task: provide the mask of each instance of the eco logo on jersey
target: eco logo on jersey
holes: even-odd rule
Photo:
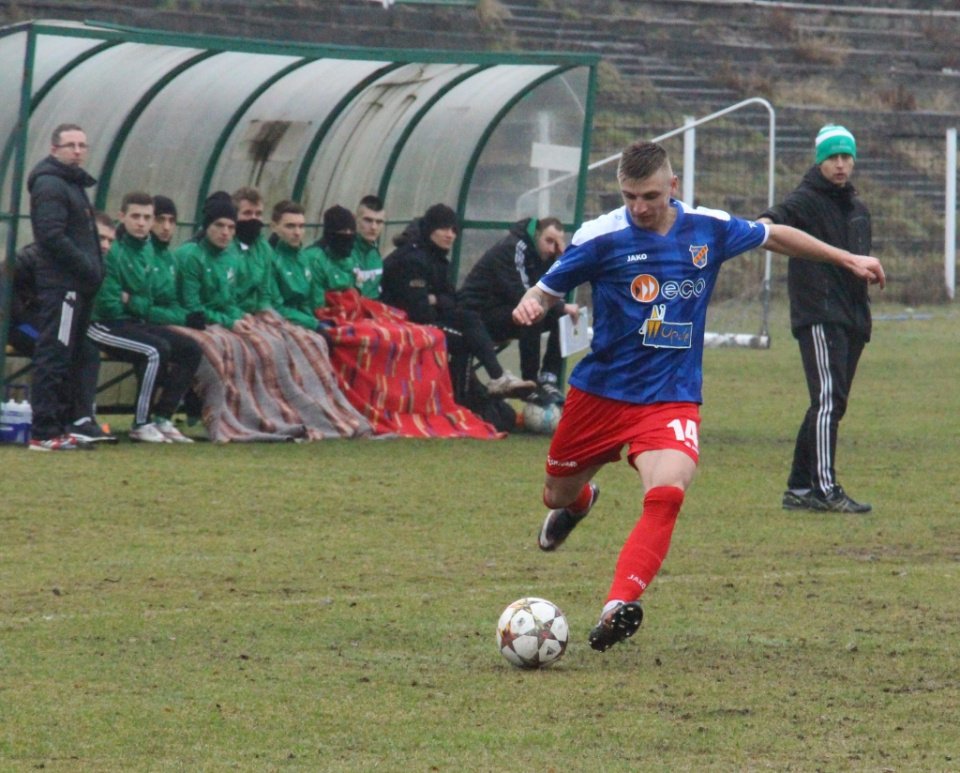
[[[707,287],[707,281],[702,277],[695,280],[686,279],[681,281],[670,280],[660,283],[654,276],[646,274],[636,276],[631,285],[631,293],[635,300],[641,303],[650,303],[661,297],[669,301],[679,298],[686,299],[693,297],[700,297],[705,291]]]
[[[700,269],[704,268],[707,264],[708,254],[708,246],[706,245],[699,246],[691,245],[689,249],[694,266]]]
[[[643,345],[658,348],[690,348],[692,343],[693,322],[668,322],[664,319],[666,308],[666,304],[652,306],[651,316],[644,322],[639,331],[643,338]]]
[[[650,303],[656,299],[660,291],[660,286],[658,280],[654,277],[647,274],[636,276],[631,285],[631,292],[633,296],[638,302],[645,303]]]

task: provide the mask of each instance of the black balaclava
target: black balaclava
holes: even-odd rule
[[[323,219],[323,233],[322,244],[334,257],[342,259],[349,256],[352,251],[355,242],[356,228],[356,222],[353,214],[347,209],[339,205],[335,205],[324,212]],[[340,233],[348,230],[350,233]]]

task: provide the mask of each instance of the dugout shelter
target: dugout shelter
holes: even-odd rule
[[[268,208],[281,199],[295,199],[305,206],[310,223],[318,224],[321,212],[336,203],[352,209],[363,195],[375,192],[386,201],[388,220],[381,247],[388,254],[392,237],[434,202],[454,206],[464,227],[451,258],[460,275],[520,217],[555,215],[572,230],[582,219],[598,59],[594,55],[481,53],[432,50],[394,50],[283,43],[162,32],[91,22],[32,21],[0,29],[0,221],[0,373],[3,377],[13,254],[32,240],[26,179],[30,169],[50,152],[50,134],[60,122],[83,125],[91,146],[86,168],[100,182],[91,192],[96,208],[115,214],[124,193],[135,189],[172,197],[179,209],[178,244],[193,235],[207,194],[252,184],[261,190]],[[554,186],[548,183],[565,174],[569,179]]]

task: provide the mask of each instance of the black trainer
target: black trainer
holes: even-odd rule
[[[584,512],[575,515],[566,508],[550,510],[545,519],[538,537],[538,544],[541,550],[550,552],[558,548],[566,539],[579,522],[587,516],[599,497],[599,488],[595,483],[589,483],[592,494],[590,503]]]
[[[105,443],[114,444],[118,443],[118,437],[106,432],[94,421],[88,418],[78,424],[71,425],[69,435],[76,441],[87,443],[96,443],[100,442]]]
[[[642,624],[643,614],[642,606],[638,601],[622,603],[602,614],[599,622],[591,631],[589,635],[590,647],[600,652],[604,652],[615,644],[633,636]]]
[[[851,513],[864,513],[872,511],[872,505],[865,503],[859,503],[854,500],[845,493],[841,486],[835,485],[831,491],[824,497],[817,497],[823,504],[825,510],[836,512]]]
[[[803,494],[799,494],[790,490],[786,490],[783,495],[782,504],[783,509],[792,511],[803,510],[823,511],[828,510],[823,498],[817,496],[812,490]]]
[[[538,380],[538,389],[540,404],[555,404],[563,407],[565,401],[565,396],[558,386],[558,379],[553,373],[543,373]]]

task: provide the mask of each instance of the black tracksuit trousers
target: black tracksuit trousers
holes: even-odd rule
[[[166,418],[172,418],[190,386],[203,355],[200,345],[193,339],[168,327],[129,320],[96,322],[89,328],[89,336],[113,358],[132,363],[136,367],[140,386],[135,412],[135,423],[144,424],[150,421],[151,406],[156,415]]]
[[[31,403],[34,415],[31,434],[34,439],[45,440],[64,435],[73,421],[91,412],[91,385],[94,391],[99,367],[99,353],[95,346],[90,345],[86,336],[92,310],[93,299],[75,291],[56,289],[41,289],[37,291],[39,335],[34,347]]]
[[[821,323],[799,329],[797,335],[810,398],[810,404],[797,435],[792,467],[787,485],[789,489],[813,489],[827,495],[836,484],[835,459],[839,423],[845,413],[853,379],[866,342],[860,334],[846,326],[830,323]]]

